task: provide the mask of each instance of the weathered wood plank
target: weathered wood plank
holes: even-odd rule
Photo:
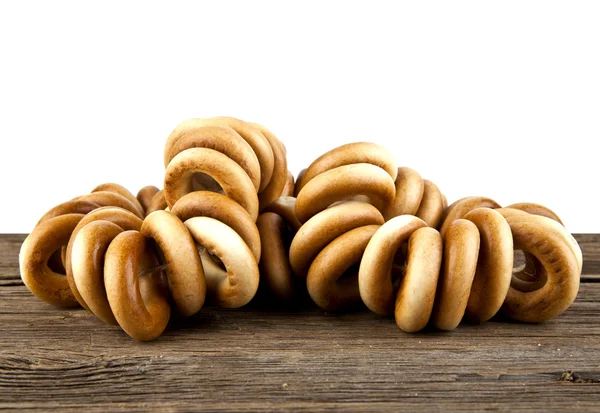
[[[470,411],[499,410],[596,410],[600,404],[600,283],[583,284],[577,301],[568,311],[553,321],[538,326],[494,321],[480,326],[464,325],[449,333],[430,331],[418,334],[403,334],[392,321],[367,312],[339,315],[314,309],[298,312],[265,312],[250,308],[237,310],[205,309],[192,320],[174,323],[164,335],[152,343],[136,343],[115,327],[107,326],[82,310],[63,310],[54,308],[36,299],[22,286],[0,287],[0,408],[23,407],[42,410],[146,410],[151,408],[216,411],[234,410],[259,411],[282,409],[308,411],[332,409],[379,411],[399,407],[424,410],[447,409]]]
[[[582,280],[589,280],[600,281],[600,234],[576,234],[575,236],[583,252],[583,263]]]
[[[314,307],[298,311],[265,311],[254,304],[239,310],[206,308],[190,320],[174,320],[163,336],[151,343],[136,343],[116,327],[107,326],[82,310],[60,310],[38,300],[21,284],[17,264],[18,251],[24,235],[0,236],[0,410],[21,408],[43,411],[145,411],[149,410],[240,411],[406,410],[517,411],[599,411],[600,399],[600,283],[596,283],[600,259],[600,235],[577,235],[585,255],[584,280],[575,304],[556,320],[539,325],[527,325],[496,320],[480,326],[462,324],[455,332],[428,331],[413,335],[401,332],[393,321],[364,311],[347,314],[329,314]]]

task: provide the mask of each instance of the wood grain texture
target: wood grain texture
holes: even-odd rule
[[[163,336],[151,343],[136,343],[117,328],[106,325],[82,310],[60,310],[35,299],[20,282],[16,255],[24,236],[0,236],[0,409],[17,409],[71,411],[267,411],[282,410],[305,411],[341,410],[348,411],[416,410],[423,411],[598,411],[600,406],[600,286],[599,280],[600,239],[598,235],[576,236],[584,250],[584,278],[576,303],[557,319],[536,326],[495,320],[479,326],[464,324],[452,332],[429,331],[408,335],[398,329],[393,321],[365,311],[339,315],[313,308],[300,311],[265,311],[255,304],[239,310],[206,308],[190,320],[174,320]]]

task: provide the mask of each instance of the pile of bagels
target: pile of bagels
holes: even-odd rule
[[[428,326],[451,331],[463,320],[481,324],[499,314],[517,321],[537,323],[556,317],[570,306],[577,294],[582,266],[582,250],[554,212],[539,204],[521,203],[504,207],[486,197],[466,197],[449,205],[438,187],[411,168],[398,166],[392,153],[382,146],[367,142],[352,143],[335,148],[317,158],[294,179],[287,166],[286,148],[276,136],[264,126],[228,117],[184,120],[168,137],[164,150],[165,177],[162,189],[152,186],[142,188],[136,196],[118,184],[108,183],[55,207],[43,215],[21,247],[19,260],[22,280],[35,296],[58,307],[83,307],[104,322],[119,326],[135,340],[153,340],[163,333],[171,317],[193,317],[206,303],[226,308],[239,308],[254,300],[269,308],[304,305],[311,301],[327,311],[345,311],[365,307],[376,313],[394,319],[401,330],[414,333]],[[515,251],[522,251],[519,264]]]

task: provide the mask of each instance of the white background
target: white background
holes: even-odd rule
[[[389,147],[400,165],[413,167],[438,185],[451,201],[467,195],[486,195],[504,204],[522,201],[540,202],[557,211],[572,232],[600,232],[598,200],[599,154],[596,149],[600,134],[600,3],[564,1],[466,2],[296,2],[227,2],[183,3],[165,2],[160,7],[146,2],[64,2],[55,0],[36,3],[17,1],[0,3],[0,168],[2,199],[0,203],[0,232],[28,232],[46,210],[103,182],[115,181],[135,192],[146,184],[163,185],[162,143],[178,122],[190,117],[233,116],[266,124],[287,144],[290,169],[295,174],[326,150],[351,141],[374,141]]]

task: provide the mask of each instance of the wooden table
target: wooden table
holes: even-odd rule
[[[453,332],[429,331],[417,334],[405,334],[390,320],[365,311],[345,315],[329,314],[316,308],[303,311],[262,311],[253,306],[240,310],[204,309],[191,320],[174,322],[160,339],[149,343],[135,342],[117,328],[106,325],[82,310],[60,310],[42,302],[29,293],[19,278],[17,256],[24,235],[0,235],[0,410],[18,408],[69,411],[155,410],[166,411],[257,411],[280,410],[309,411],[329,410],[362,411],[402,410],[521,411],[600,411],[600,235],[577,235],[584,252],[583,281],[575,304],[555,320],[537,326],[495,321],[479,326],[463,324]]]

